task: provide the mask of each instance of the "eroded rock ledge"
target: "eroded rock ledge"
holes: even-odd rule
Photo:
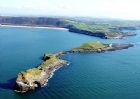
[[[81,45],[81,46],[68,51],[65,51],[52,54],[44,54],[43,59],[44,61],[36,68],[29,69],[23,72],[19,73],[17,78],[16,81],[16,86],[15,84],[14,89],[17,93],[18,92],[24,93],[37,88],[42,87],[48,82],[49,78],[51,78],[55,70],[59,68],[64,65],[68,64],[70,63],[64,60],[60,59],[60,56],[71,53],[82,52],[99,52],[99,53],[107,51],[112,51],[126,49],[135,45],[131,44],[106,44],[98,42],[89,42]]]

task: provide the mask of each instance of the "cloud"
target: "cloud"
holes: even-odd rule
[[[2,14],[5,12],[15,14],[19,14],[26,15],[30,14],[35,15],[59,15],[64,16],[62,15],[73,16],[85,16],[100,17],[104,17],[119,18],[136,19],[140,19],[140,15],[138,12],[138,11],[140,8],[139,3],[140,5],[140,1],[138,0],[10,0],[0,0],[0,14]]]

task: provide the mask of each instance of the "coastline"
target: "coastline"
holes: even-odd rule
[[[74,28],[69,27],[69,28],[60,27],[51,25],[41,26],[43,25],[37,25],[23,24],[25,25],[15,24],[16,25],[12,24],[0,24],[0,27],[10,27],[25,28],[42,28],[47,29],[60,30],[67,31],[75,33],[82,34],[95,37],[98,37],[102,39],[124,39],[129,36],[133,36],[138,35],[136,33],[128,32],[125,33],[121,32],[119,33],[122,33],[117,36],[113,37],[107,35],[106,33],[102,32],[93,32],[85,30]]]
[[[59,27],[53,27],[49,26],[51,27],[47,26],[35,26],[23,25],[4,25],[0,24],[0,27],[12,27],[25,28],[40,28],[53,29],[60,30],[64,30],[68,31],[68,29]]]

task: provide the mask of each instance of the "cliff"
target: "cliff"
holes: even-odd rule
[[[97,32],[93,32],[81,29],[80,29],[73,27],[69,27],[69,32],[73,32],[81,34],[83,34],[91,36],[99,37],[105,39],[107,39],[107,35],[103,32],[99,32],[99,31]]]

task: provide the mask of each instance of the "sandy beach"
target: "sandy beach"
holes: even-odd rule
[[[30,26],[18,25],[1,25],[0,23],[0,27],[13,27],[26,28],[44,28],[51,29],[64,30],[69,30],[65,28],[54,27],[50,27],[44,26],[45,27],[41,26]]]

